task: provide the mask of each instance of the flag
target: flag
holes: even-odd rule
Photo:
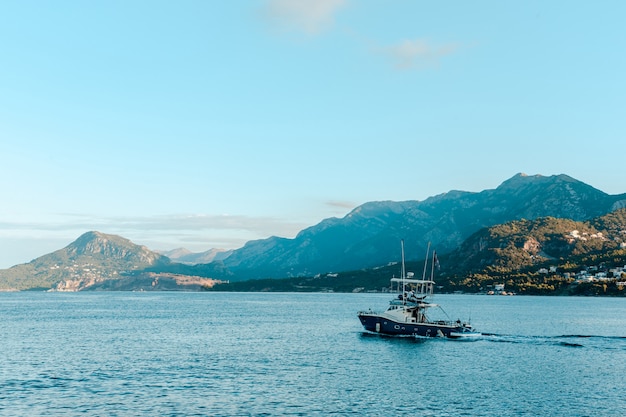
[[[433,253],[433,261],[435,266],[439,271],[440,267],[440,264],[437,257],[436,252],[435,250]]]

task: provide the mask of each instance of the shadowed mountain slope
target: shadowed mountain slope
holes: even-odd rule
[[[242,248],[233,252],[223,263],[238,279],[303,276],[332,271],[344,271],[376,266],[399,260],[398,242],[403,238],[412,251],[406,254],[408,260],[423,259],[429,241],[440,253],[449,252],[456,248],[466,239],[480,229],[514,220],[533,219],[547,216],[581,221],[594,218],[626,206],[626,195],[609,195],[566,175],[547,176],[518,174],[503,183],[495,189],[478,192],[451,191],[422,201],[385,202],[370,202],[356,208],[342,219],[332,218],[304,230],[292,239],[274,237],[249,242]]]

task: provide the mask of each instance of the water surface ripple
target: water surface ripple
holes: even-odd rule
[[[389,296],[377,294],[85,293],[0,293],[0,329],[2,353],[0,360],[0,416],[271,416],[348,415],[369,416],[609,416],[626,415],[626,298],[502,297],[439,294],[436,301],[464,320],[471,316],[473,324],[487,335],[474,342],[384,337],[363,333],[355,312],[366,308],[384,309]]]

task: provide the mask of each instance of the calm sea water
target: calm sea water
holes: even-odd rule
[[[355,313],[362,308],[385,309],[389,295],[375,294],[108,293],[0,293],[0,416],[280,416],[285,415],[436,416],[626,416],[626,299],[606,298],[514,297],[455,295],[435,296],[452,318],[471,319],[476,328],[491,335],[471,342],[382,337],[364,334]]]

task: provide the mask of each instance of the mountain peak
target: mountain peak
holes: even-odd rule
[[[168,258],[151,251],[144,246],[134,244],[129,240],[117,235],[111,235],[95,231],[91,231],[83,234],[70,244],[64,248],[35,259],[27,264],[17,265],[6,271],[0,271],[0,288],[18,289],[39,288],[62,291],[77,291],[93,287],[104,283],[110,280],[118,280],[125,277],[131,280],[138,279],[134,284],[141,285],[141,279],[150,279],[148,272],[135,276],[150,268],[159,266],[164,267],[170,263]],[[30,277],[25,279],[21,277]]]
[[[410,205],[414,203],[413,201],[409,202],[398,202],[388,200],[384,201],[369,202],[365,203],[358,207],[352,210],[346,217],[353,217],[357,216],[366,217],[375,217],[379,216],[384,213],[389,212],[394,212],[398,213],[404,210],[405,206]]]
[[[498,188],[502,187],[513,186],[518,186],[522,184],[526,184],[543,180],[543,179],[548,178],[538,174],[534,175],[529,175],[525,173],[518,173],[512,177],[502,183]]]
[[[163,256],[151,251],[144,246],[136,245],[129,240],[117,235],[111,235],[95,231],[91,231],[85,233],[65,248],[69,257],[83,255],[107,258],[109,259],[134,260],[141,263],[150,265],[163,258]]]
[[[518,173],[501,184],[498,188],[499,189],[517,188],[525,186],[565,183],[578,183],[582,184],[581,182],[567,175],[563,174],[544,176],[539,174],[531,175],[524,173]]]
[[[234,250],[227,250],[216,248],[210,249],[206,251],[198,253],[195,253],[185,248],[178,248],[168,251],[160,251],[161,254],[166,256],[171,260],[175,262],[192,265],[199,264],[207,264],[215,261],[219,261],[228,257]]]

